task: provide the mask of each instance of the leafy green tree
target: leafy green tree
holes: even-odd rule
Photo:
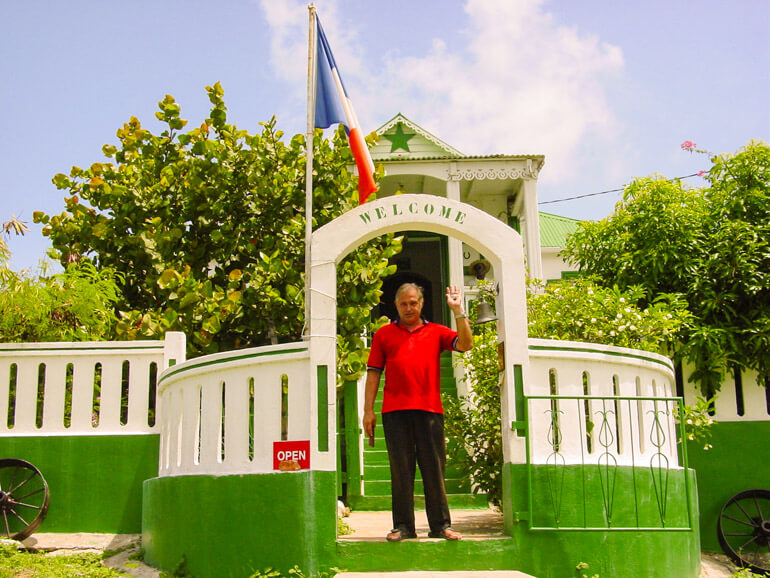
[[[88,259],[100,269],[112,268],[124,275],[118,332],[122,338],[158,336],[172,329],[187,333],[190,355],[301,339],[304,322],[305,137],[298,134],[286,142],[274,119],[262,124],[262,132],[253,135],[228,123],[223,88],[218,84],[206,88],[212,107],[208,118],[197,128],[184,132],[187,121],[180,118],[180,107],[170,95],[162,99],[156,116],[165,126],[160,134],[153,134],[133,118],[117,131],[119,146],[106,145],[102,148],[109,162],[93,163],[88,169],[73,167],[69,175],[59,174],[52,179],[59,189],[68,191],[66,211],[58,215],[34,214],[63,263]],[[345,315],[340,315],[340,376],[353,378],[363,369],[360,333],[369,323],[369,312],[378,302],[382,277],[392,272],[386,259],[400,250],[400,242],[389,235],[369,242],[354,252],[341,264],[338,303]],[[314,229],[321,226],[357,204],[356,183],[348,168],[353,162],[343,131],[337,131],[330,142],[317,130],[314,145]]]
[[[712,168],[704,175],[710,185],[702,189],[685,188],[681,182],[649,178],[636,180],[626,188],[623,198],[612,215],[601,221],[583,223],[578,231],[568,239],[565,255],[584,271],[596,275],[604,286],[618,286],[622,291],[634,286],[642,287],[647,303],[665,294],[679,294],[686,302],[692,320],[681,328],[678,341],[672,351],[675,358],[688,360],[696,367],[691,379],[699,383],[704,394],[710,396],[719,390],[726,370],[735,366],[756,370],[760,384],[770,379],[770,221],[770,148],[766,143],[753,141],[735,154],[711,155]],[[688,141],[682,147],[687,150],[703,153]]]

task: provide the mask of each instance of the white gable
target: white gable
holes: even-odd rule
[[[400,113],[375,131],[379,136],[379,142],[369,150],[374,161],[383,160],[411,159],[422,158],[452,158],[464,156],[460,152],[409,120]]]

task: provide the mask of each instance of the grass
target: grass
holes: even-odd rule
[[[43,553],[18,550],[15,543],[0,543],[0,578],[102,578],[125,577],[125,573],[103,566],[102,561],[126,549],[107,551],[103,553],[85,552],[53,556]],[[330,578],[340,571],[336,568],[316,574],[307,575],[296,566],[289,572],[288,577],[269,568],[252,574],[249,578]],[[160,572],[162,578],[187,577],[184,558],[172,573]],[[144,553],[140,550],[130,556],[130,560],[141,560]]]
[[[79,577],[108,578],[124,576],[125,575],[102,565],[103,554],[93,553],[78,553],[69,555],[55,556],[16,550],[15,545],[0,545],[0,578],[72,578]]]

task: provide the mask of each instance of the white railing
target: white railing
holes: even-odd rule
[[[641,465],[663,460],[671,467],[678,466],[676,422],[674,418],[675,392],[673,363],[664,356],[637,350],[588,343],[535,339],[529,339],[530,360],[529,375],[525,388],[528,404],[530,462],[545,464],[594,464]]]
[[[743,370],[738,377],[734,371],[728,371],[715,400],[713,419],[718,422],[770,421],[770,389],[757,383],[757,372],[753,370]],[[684,392],[685,403],[689,405],[695,404],[698,397],[705,397],[693,382],[688,381],[693,372],[693,366],[685,365],[683,369],[682,381]]]
[[[273,472],[273,442],[282,441],[311,440],[311,402],[309,372],[309,355],[307,343],[295,343],[240,350],[196,358],[166,371],[160,377],[158,393],[164,409],[161,419],[159,476],[193,474],[236,474]]]
[[[163,341],[10,343],[0,344],[0,436],[73,435],[104,435],[154,433],[159,429],[154,418],[162,409],[155,393],[157,376],[168,366],[185,360],[185,337],[183,333],[169,332]]]

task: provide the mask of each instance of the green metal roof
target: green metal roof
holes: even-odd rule
[[[541,244],[542,247],[566,247],[566,237],[575,231],[581,221],[566,217],[540,212],[539,215],[539,221]]]

